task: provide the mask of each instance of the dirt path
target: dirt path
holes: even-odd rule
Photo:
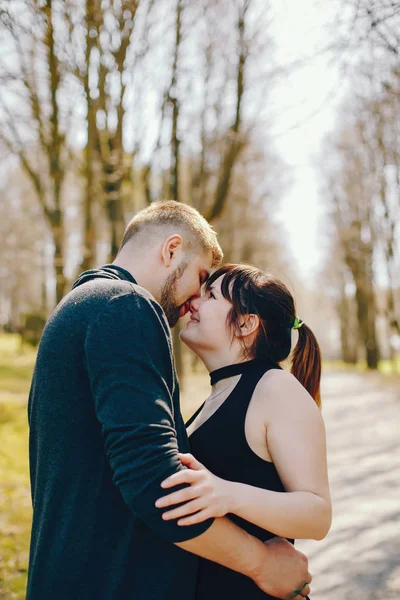
[[[330,476],[334,513],[332,529],[323,542],[306,541],[297,542],[297,546],[308,555],[313,576],[312,600],[400,600],[400,388],[382,386],[378,377],[351,373],[330,373],[325,376],[323,384],[323,412],[327,430]]]

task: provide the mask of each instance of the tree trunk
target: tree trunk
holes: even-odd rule
[[[117,255],[124,231],[125,227],[123,200],[121,190],[123,177],[122,160],[122,148],[115,151],[111,151],[108,162],[104,165],[104,189],[106,206],[108,218],[110,225],[110,232],[111,236],[110,243],[109,262],[113,261]]]
[[[352,271],[356,286],[356,292],[355,296],[357,308],[357,314],[359,326],[360,338],[364,349],[368,369],[377,369],[380,356],[379,348],[376,331],[376,304],[372,278],[371,276],[372,270],[372,256],[369,257],[370,268],[361,269],[359,264],[356,271]]]
[[[177,0],[176,13],[176,19],[175,42],[171,81],[167,96],[168,102],[172,107],[171,144],[170,192],[170,197],[179,203],[180,195],[179,191],[180,185],[180,173],[179,169],[180,157],[180,143],[178,127],[179,123],[180,106],[176,91],[177,87],[178,69],[179,54],[181,42],[181,31],[183,4],[183,0]],[[175,366],[182,388],[184,384],[184,367],[182,353],[182,343],[180,337],[181,325],[179,320],[172,332]]]
[[[83,241],[82,258],[79,269],[80,273],[94,267],[96,260],[96,256],[95,231],[92,210],[94,190],[93,187],[93,176],[91,152],[88,147],[86,149],[86,166],[86,187],[84,199],[84,228]]]
[[[341,359],[347,364],[356,364],[358,359],[357,354],[357,338],[359,337],[354,335],[354,325],[352,317],[351,300],[346,294],[343,286],[341,289],[341,297],[338,306],[338,311],[340,322]]]
[[[246,13],[249,7],[249,2],[246,2],[242,8],[239,8],[239,14],[237,24],[237,28],[239,41],[238,44],[239,48],[236,81],[236,100],[235,119],[229,131],[226,149],[221,164],[214,201],[213,204],[205,215],[206,219],[210,222],[214,221],[222,212],[228,197],[233,170],[238,157],[244,146],[244,141],[241,134],[242,112],[242,102],[245,89],[245,69],[248,53],[246,41]]]
[[[87,125],[88,129],[85,153],[85,177],[86,181],[83,211],[84,225],[82,258],[79,269],[81,271],[88,270],[94,266],[96,259],[95,231],[93,215],[94,191],[94,164],[96,159],[96,155],[94,145],[96,137],[96,110],[90,93],[89,78],[89,71],[92,50],[96,45],[96,41],[94,37],[90,35],[92,27],[94,27],[96,22],[96,9],[94,0],[86,0],[86,71],[83,80],[87,109]]]
[[[375,321],[372,308],[369,303],[370,299],[369,294],[365,294],[363,290],[358,287],[356,293],[357,311],[360,328],[361,340],[365,350],[366,360],[368,369],[378,369],[379,351],[376,333]]]
[[[58,304],[64,295],[66,286],[66,279],[64,271],[64,261],[65,253],[64,255],[65,246],[63,216],[61,210],[56,210],[52,212],[51,219],[51,226],[54,244],[54,264],[56,279],[56,301]]]

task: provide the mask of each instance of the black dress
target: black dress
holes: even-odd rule
[[[224,479],[278,492],[285,491],[274,464],[262,459],[251,450],[245,436],[245,419],[248,407],[257,383],[268,370],[281,368],[272,362],[254,360],[229,366],[214,372],[214,382],[241,373],[241,378],[232,392],[218,409],[190,435],[191,453],[215,475]],[[254,600],[264,600],[274,598],[259,589],[250,578],[206,559],[200,559],[196,592],[196,600],[221,600],[221,598]],[[240,527],[263,542],[276,536],[271,533],[233,514],[228,514],[229,518]],[[204,403],[187,422],[187,427],[191,424],[203,408]]]

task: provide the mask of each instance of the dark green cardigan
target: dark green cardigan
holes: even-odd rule
[[[166,492],[159,486],[163,478],[183,468],[176,453],[189,451],[189,444],[179,406],[179,390],[173,363],[170,332],[163,310],[150,294],[138,285],[128,272],[112,264],[84,273],[54,311],[45,328],[40,344],[29,398],[30,452],[33,516],[27,600],[190,600],[194,598],[197,558],[171,543],[196,537],[206,530],[212,521],[189,527],[178,527],[175,521],[163,521],[160,510],[155,507],[155,500]]]

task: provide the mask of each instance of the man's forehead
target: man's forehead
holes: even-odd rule
[[[206,267],[201,268],[200,272],[200,276],[201,282],[202,284],[206,283],[206,282],[210,276],[210,269],[208,266]]]
[[[208,252],[204,254],[201,258],[200,264],[202,269],[207,272],[209,277],[211,271],[213,267],[213,254],[211,250],[208,251]]]

